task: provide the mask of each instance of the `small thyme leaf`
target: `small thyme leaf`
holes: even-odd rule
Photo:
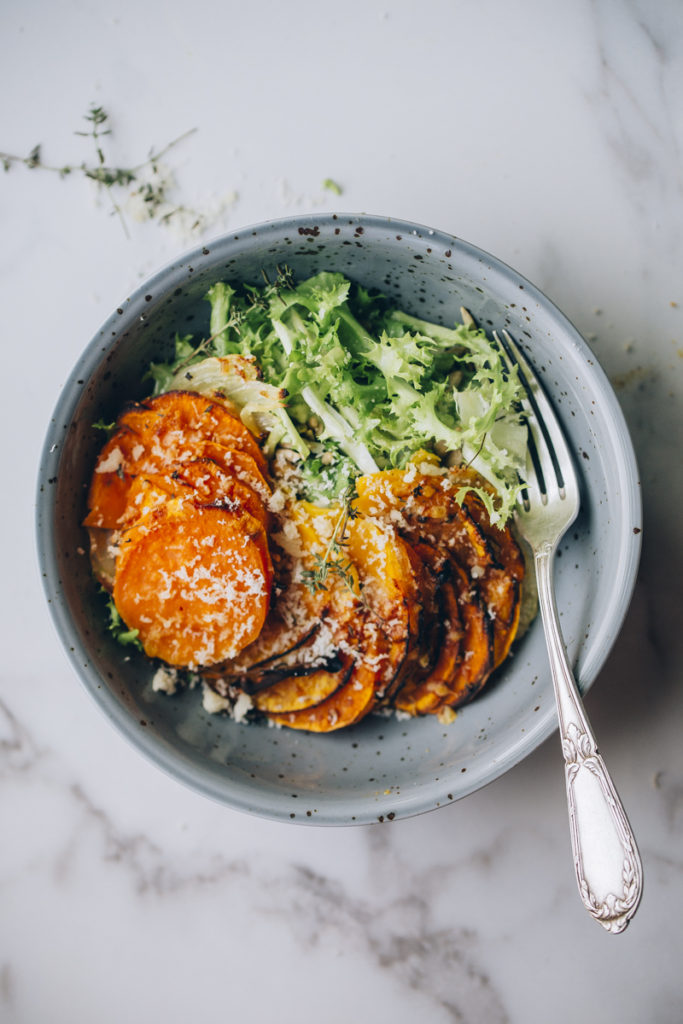
[[[355,488],[349,487],[343,497],[341,509],[333,530],[331,538],[323,555],[317,554],[313,556],[315,568],[302,570],[302,579],[305,586],[313,593],[327,588],[327,582],[330,575],[338,577],[355,596],[357,592],[357,582],[352,562],[343,559],[344,552],[343,541],[348,520],[351,516],[350,504]]]

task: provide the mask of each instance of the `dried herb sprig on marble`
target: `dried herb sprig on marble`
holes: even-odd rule
[[[166,223],[178,214],[193,214],[187,207],[169,204],[170,180],[159,173],[159,162],[170,150],[193,133],[196,129],[189,130],[158,151],[153,149],[144,161],[129,167],[110,166],[103,147],[103,138],[112,134],[109,124],[109,116],[103,107],[92,104],[84,117],[88,125],[88,130],[75,132],[79,136],[92,139],[95,151],[95,161],[57,165],[49,164],[43,161],[41,144],[36,145],[26,157],[0,151],[0,162],[5,171],[9,171],[14,165],[22,165],[31,170],[39,169],[56,173],[62,178],[72,174],[80,174],[106,190],[112,204],[113,211],[119,218],[127,235],[128,231],[116,190],[135,186],[131,195],[137,198],[150,219],[155,219],[160,223]],[[153,177],[150,181],[143,178],[144,172],[151,172]]]

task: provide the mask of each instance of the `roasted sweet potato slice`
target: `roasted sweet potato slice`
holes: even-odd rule
[[[115,529],[121,525],[126,506],[128,493],[133,477],[129,468],[134,460],[134,454],[139,457],[146,451],[133,432],[125,428],[115,432],[103,447],[97,460],[91,479],[88,497],[88,506],[89,512],[84,522],[84,526],[108,529]]]
[[[216,442],[199,439],[192,448],[179,445],[177,449],[169,445],[167,466],[172,463],[174,471],[184,466],[191,466],[195,460],[211,459],[227,474],[232,476],[241,483],[250,487],[262,500],[267,502],[271,494],[270,488],[260,468],[250,454],[237,449],[231,449]]]
[[[152,512],[144,526],[135,526],[124,533],[117,561],[114,598],[119,613],[129,627],[137,629],[146,654],[176,666],[196,668],[232,657],[255,639],[264,624],[270,600],[270,583],[263,530],[257,521],[243,515],[237,518],[215,508],[197,508],[189,504],[175,505],[171,500]]]
[[[261,505],[252,504],[252,512],[258,511],[257,519],[266,519],[264,503],[269,498],[270,488],[251,455],[201,438],[192,445],[183,444],[176,436],[164,448],[158,447],[150,451],[130,429],[122,428],[113,435],[101,451],[92,476],[88,497],[89,512],[84,522],[86,526],[113,529],[122,526],[130,487],[137,476],[158,477],[175,473],[180,481],[200,486],[212,471],[200,472],[193,467],[203,460],[210,460],[218,467],[213,476],[218,487],[218,473],[226,488],[230,479],[242,488],[248,487],[259,500]],[[204,487],[210,498],[209,503],[221,503],[209,492],[208,482]],[[253,498],[240,491],[245,503],[253,504]]]
[[[263,499],[265,482],[261,476],[257,483],[262,492],[260,496],[253,487],[239,478],[238,473],[244,478],[243,465],[234,467],[229,471],[218,463],[215,459],[203,457],[179,464],[172,474],[174,479],[193,488],[201,504],[212,504],[232,510],[243,508],[263,525],[264,529],[270,529],[271,520]],[[230,465],[230,457],[226,456],[227,464]]]
[[[172,391],[130,406],[120,416],[116,426],[131,429],[149,451],[182,445],[193,447],[198,439],[211,440],[228,448],[240,450],[252,457],[262,473],[267,473],[267,463],[255,437],[241,421],[235,417],[219,399],[183,391]]]
[[[141,522],[155,510],[173,498],[178,508],[183,502],[192,501],[194,494],[191,489],[182,484],[176,484],[171,478],[158,474],[150,476],[139,476],[131,478],[131,483],[128,491],[125,510],[121,518],[121,527],[127,528]]]

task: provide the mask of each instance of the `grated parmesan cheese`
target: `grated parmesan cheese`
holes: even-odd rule
[[[95,471],[98,474],[113,473],[117,472],[125,463],[125,456],[121,449],[117,446],[112,449],[105,459],[96,466]]]

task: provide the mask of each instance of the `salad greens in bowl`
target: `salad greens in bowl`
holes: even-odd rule
[[[284,821],[323,824],[365,823],[416,814],[458,799],[494,779],[530,753],[557,725],[541,624],[533,622],[491,674],[476,699],[444,714],[406,715],[386,700],[372,701],[342,729],[329,714],[325,729],[243,711],[250,706],[189,675],[149,657],[151,640],[120,613],[108,587],[106,558],[91,565],[87,527],[108,525],[93,497],[93,481],[112,483],[105,504],[141,472],[140,455],[120,419],[122,409],[151,410],[185,392],[205,398],[202,414],[212,412],[211,396],[220,396],[260,442],[262,457],[273,471],[277,496],[315,509],[354,507],[359,481],[423,475],[427,490],[454,466],[464,472],[451,501],[477,503],[490,529],[509,530],[524,463],[526,431],[518,411],[519,381],[502,364],[491,333],[506,328],[521,343],[543,381],[572,446],[581,478],[581,513],[557,566],[557,594],[568,651],[583,691],[594,681],[618,633],[630,599],[639,555],[640,507],[636,468],[628,433],[612,390],[583,340],[550,301],[517,273],[473,246],[438,231],[386,218],[340,214],[295,218],[245,229],[187,254],[154,276],[120,305],[87,348],[59,399],[48,433],[39,474],[37,521],[39,555],[53,618],[76,672],[107,717],[136,747],[178,780],[234,808]],[[333,568],[352,592],[358,583],[349,564],[332,559],[337,522],[306,583],[316,595]],[[161,478],[145,463],[152,492]]]

